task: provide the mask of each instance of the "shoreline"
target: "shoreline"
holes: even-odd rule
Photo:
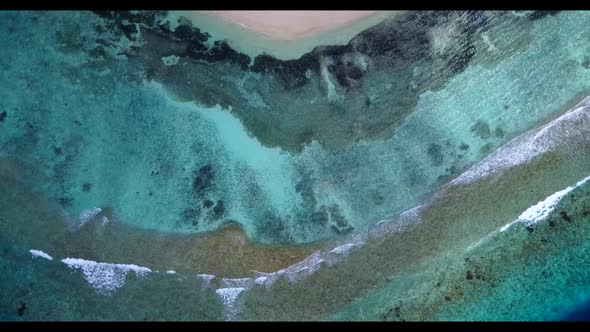
[[[317,25],[311,20],[307,27],[301,25],[296,28],[296,23],[291,23],[293,30],[278,29],[264,22],[253,24],[251,20],[245,19],[240,22],[233,10],[222,13],[211,11],[169,11],[167,18],[173,31],[179,25],[178,21],[181,17],[190,21],[194,26],[211,35],[210,43],[217,40],[225,40],[234,50],[248,55],[253,59],[257,56],[263,54],[271,55],[280,60],[290,60],[299,58],[319,46],[336,45],[345,45],[359,33],[380,23],[386,19],[400,13],[400,11],[391,11],[361,12],[355,17],[351,17],[347,20],[342,17],[330,23],[326,22]]]
[[[310,38],[314,35],[325,31],[338,29],[359,20],[365,19],[377,13],[376,11],[201,11],[204,14],[217,17],[229,23],[238,25],[252,32],[263,34],[271,39],[279,41],[295,41],[306,38]]]

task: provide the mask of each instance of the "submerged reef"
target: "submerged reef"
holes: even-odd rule
[[[0,12],[0,100],[0,271],[5,277],[0,283],[0,320],[558,320],[587,299],[586,257],[590,163],[590,76],[589,63],[590,15],[585,12],[439,11],[401,12],[356,35],[347,45],[320,45],[297,59],[280,60],[266,54],[251,56],[234,50],[228,41],[214,39],[198,22],[163,11],[41,12]]]
[[[214,40],[187,18],[172,23],[165,12],[25,12],[3,13],[4,27],[3,55],[5,107],[0,145],[5,156],[18,157],[33,174],[24,177],[29,184],[62,206],[69,219],[76,219],[84,210],[108,207],[123,222],[147,229],[186,233],[212,232],[230,220],[240,223],[249,237],[263,244],[299,244],[344,237],[416,205],[444,184],[515,136],[564,110],[587,93],[590,73],[584,66],[584,54],[574,45],[583,44],[590,31],[585,28],[586,14],[578,12],[559,13],[537,18],[538,14],[527,12],[405,12],[388,19],[353,38],[347,46],[319,46],[299,59],[282,61],[263,54],[253,58],[236,52],[223,40]],[[23,58],[19,52],[21,40],[32,40],[30,47],[41,50]]]
[[[384,139],[391,136],[392,130],[401,125],[406,117],[415,110],[420,94],[443,89],[448,81],[465,70],[476,54],[476,40],[499,24],[508,24],[513,29],[530,29],[529,18],[521,18],[502,12],[479,12],[426,11],[405,13],[389,19],[359,34],[345,46],[319,46],[298,59],[284,61],[265,54],[253,58],[235,51],[224,41],[214,41],[189,20],[178,20],[172,30],[164,13],[153,12],[132,14],[116,12],[96,13],[105,19],[113,35],[128,38],[135,46],[130,61],[139,63],[147,78],[162,83],[177,99],[194,101],[201,105],[211,107],[217,105],[228,108],[263,145],[271,147],[277,146],[289,152],[299,152],[314,140],[331,149],[343,149],[360,140]],[[523,44],[499,49],[495,57],[504,58],[526,46],[526,39]],[[173,65],[162,60],[171,57],[177,59]]]

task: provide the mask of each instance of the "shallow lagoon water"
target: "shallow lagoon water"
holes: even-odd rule
[[[585,299],[584,261],[587,184],[571,191],[546,218],[559,220],[557,236],[541,241],[552,228],[543,222],[532,232],[523,226],[505,234],[494,233],[537,202],[589,176],[587,101],[590,80],[585,47],[590,17],[585,12],[564,12],[533,19],[535,14],[491,13],[422,16],[436,23],[405,32],[428,35],[428,53],[391,64],[392,50],[319,52],[317,71],[309,70],[307,84],[290,90],[280,86],[277,71],[246,72],[227,55],[197,59],[166,43],[172,40],[185,42],[185,34],[169,35],[148,25],[127,36],[117,17],[86,12],[3,12],[0,91],[3,101],[0,141],[2,190],[0,205],[3,280],[2,319],[181,320],[267,319],[454,320],[554,319]],[[322,70],[322,63],[354,56],[371,62],[361,79],[347,78],[346,84]],[[424,75],[438,60],[469,49],[464,40],[476,50],[462,67],[443,77]],[[407,81],[424,88],[405,113],[396,113],[395,101],[376,91],[391,90],[394,96]],[[356,45],[384,31],[418,21],[401,15],[350,41]],[[288,138],[309,126],[311,139],[296,150]],[[367,117],[395,118],[385,128],[373,128]],[[483,238],[488,239],[475,249],[479,254],[467,261],[463,251]],[[119,310],[131,301],[151,307],[148,311]],[[158,45],[179,57],[176,63],[160,58]],[[208,105],[222,93],[227,93],[229,104]],[[535,262],[535,268],[522,275],[523,259]],[[33,256],[30,250],[40,250],[54,259]],[[139,21],[151,16],[140,13],[126,18]],[[363,101],[363,114],[357,115],[357,99]],[[473,30],[468,34],[458,29],[463,23]],[[497,246],[508,248],[498,260]],[[141,275],[129,266],[152,271]],[[563,285],[568,280],[563,293],[550,290]],[[501,303],[513,310],[493,310]],[[481,169],[493,171],[472,178]]]

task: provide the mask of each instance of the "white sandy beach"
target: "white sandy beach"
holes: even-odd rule
[[[326,30],[335,29],[350,23],[367,17],[375,13],[375,11],[204,11],[205,14],[216,16],[253,31],[264,34],[275,40],[296,40],[311,36]]]
[[[386,18],[399,12],[393,11],[170,11],[169,18],[172,28],[178,25],[178,18],[183,17],[191,20],[195,26],[211,34],[213,40],[225,40],[235,49],[252,57],[265,53],[284,60],[298,58],[302,55],[321,45],[342,45],[347,43],[358,33],[379,23]]]

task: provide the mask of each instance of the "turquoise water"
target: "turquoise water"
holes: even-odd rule
[[[551,127],[551,134],[515,149],[522,157],[531,145],[540,153],[497,171],[497,175],[449,187],[449,183],[491,156],[514,160],[501,146],[563,115],[589,94],[590,15],[585,12],[563,12],[532,20],[529,13],[490,13],[406,14],[386,21],[353,38],[351,49],[316,49],[300,62],[284,62],[260,71],[242,68],[243,56],[214,45],[206,54],[197,52],[199,33],[184,26],[168,33],[152,23],[164,18],[149,13],[129,14],[124,24],[116,17],[88,12],[0,12],[0,97],[0,195],[3,290],[0,319],[117,320],[329,319],[494,320],[552,320],[586,299],[587,285],[577,266],[584,266],[585,215],[581,211],[576,248],[567,249],[572,229],[564,229],[545,258],[525,250],[534,240],[522,238],[528,231],[498,237],[481,248],[481,265],[496,268],[497,286],[463,293],[461,302],[443,300],[430,311],[421,309],[439,300],[427,286],[440,266],[451,266],[445,290],[462,280],[462,249],[512,220],[536,202],[588,176],[586,122],[579,120]],[[251,258],[262,266],[282,266],[288,274],[242,275],[251,280],[226,281],[218,274],[211,285],[203,276],[209,266],[231,264],[237,255]],[[125,284],[109,295],[97,293],[80,268],[67,267],[59,261],[68,257],[117,264],[145,264],[154,271],[144,278],[122,267],[92,265],[87,275],[107,275],[98,283]],[[190,244],[180,251],[178,242],[214,235],[229,224],[238,224],[253,247],[233,247]],[[386,245],[366,234],[380,233],[380,220],[394,230],[404,223],[403,212],[419,206],[430,212],[409,235],[384,235]],[[311,254],[321,247],[323,257],[288,270],[296,258],[267,258],[274,247]],[[419,51],[378,48],[370,43],[389,31],[403,31],[409,38],[391,43],[409,43]],[[555,278],[522,274],[521,256],[535,261],[540,272],[551,266]],[[568,213],[584,208],[588,185],[571,192],[585,198],[576,202],[567,197],[559,206]],[[332,248],[349,244],[361,253],[336,260]],[[154,272],[172,256],[169,269],[182,269],[179,262],[187,261],[182,273]],[[346,80],[332,67],[345,60],[349,62]],[[30,255],[32,248],[56,257],[51,261]],[[402,298],[410,307],[390,308],[394,298]],[[131,301],[146,304],[122,312],[117,310]],[[443,206],[449,197],[466,197],[463,202]],[[510,248],[499,260],[492,248]],[[513,308],[508,311],[490,310],[498,305]],[[560,294],[551,289],[568,285]],[[541,149],[553,143],[560,149]]]
[[[537,321],[576,320],[568,315],[579,306],[584,306],[589,294],[586,267],[588,263],[586,257],[588,243],[585,229],[588,223],[588,192],[590,188],[587,184],[575,190],[559,204],[555,212],[531,232],[521,226],[508,234],[502,233],[494,235],[482,245],[472,250],[442,258],[428,268],[424,268],[397,277],[382,288],[373,291],[366,297],[351,304],[332,318],[343,320],[397,320],[506,321]],[[558,214],[566,210],[571,217],[576,212],[582,212],[574,217],[573,225],[563,225],[566,221]],[[571,227],[571,232],[564,231],[566,227]]]

